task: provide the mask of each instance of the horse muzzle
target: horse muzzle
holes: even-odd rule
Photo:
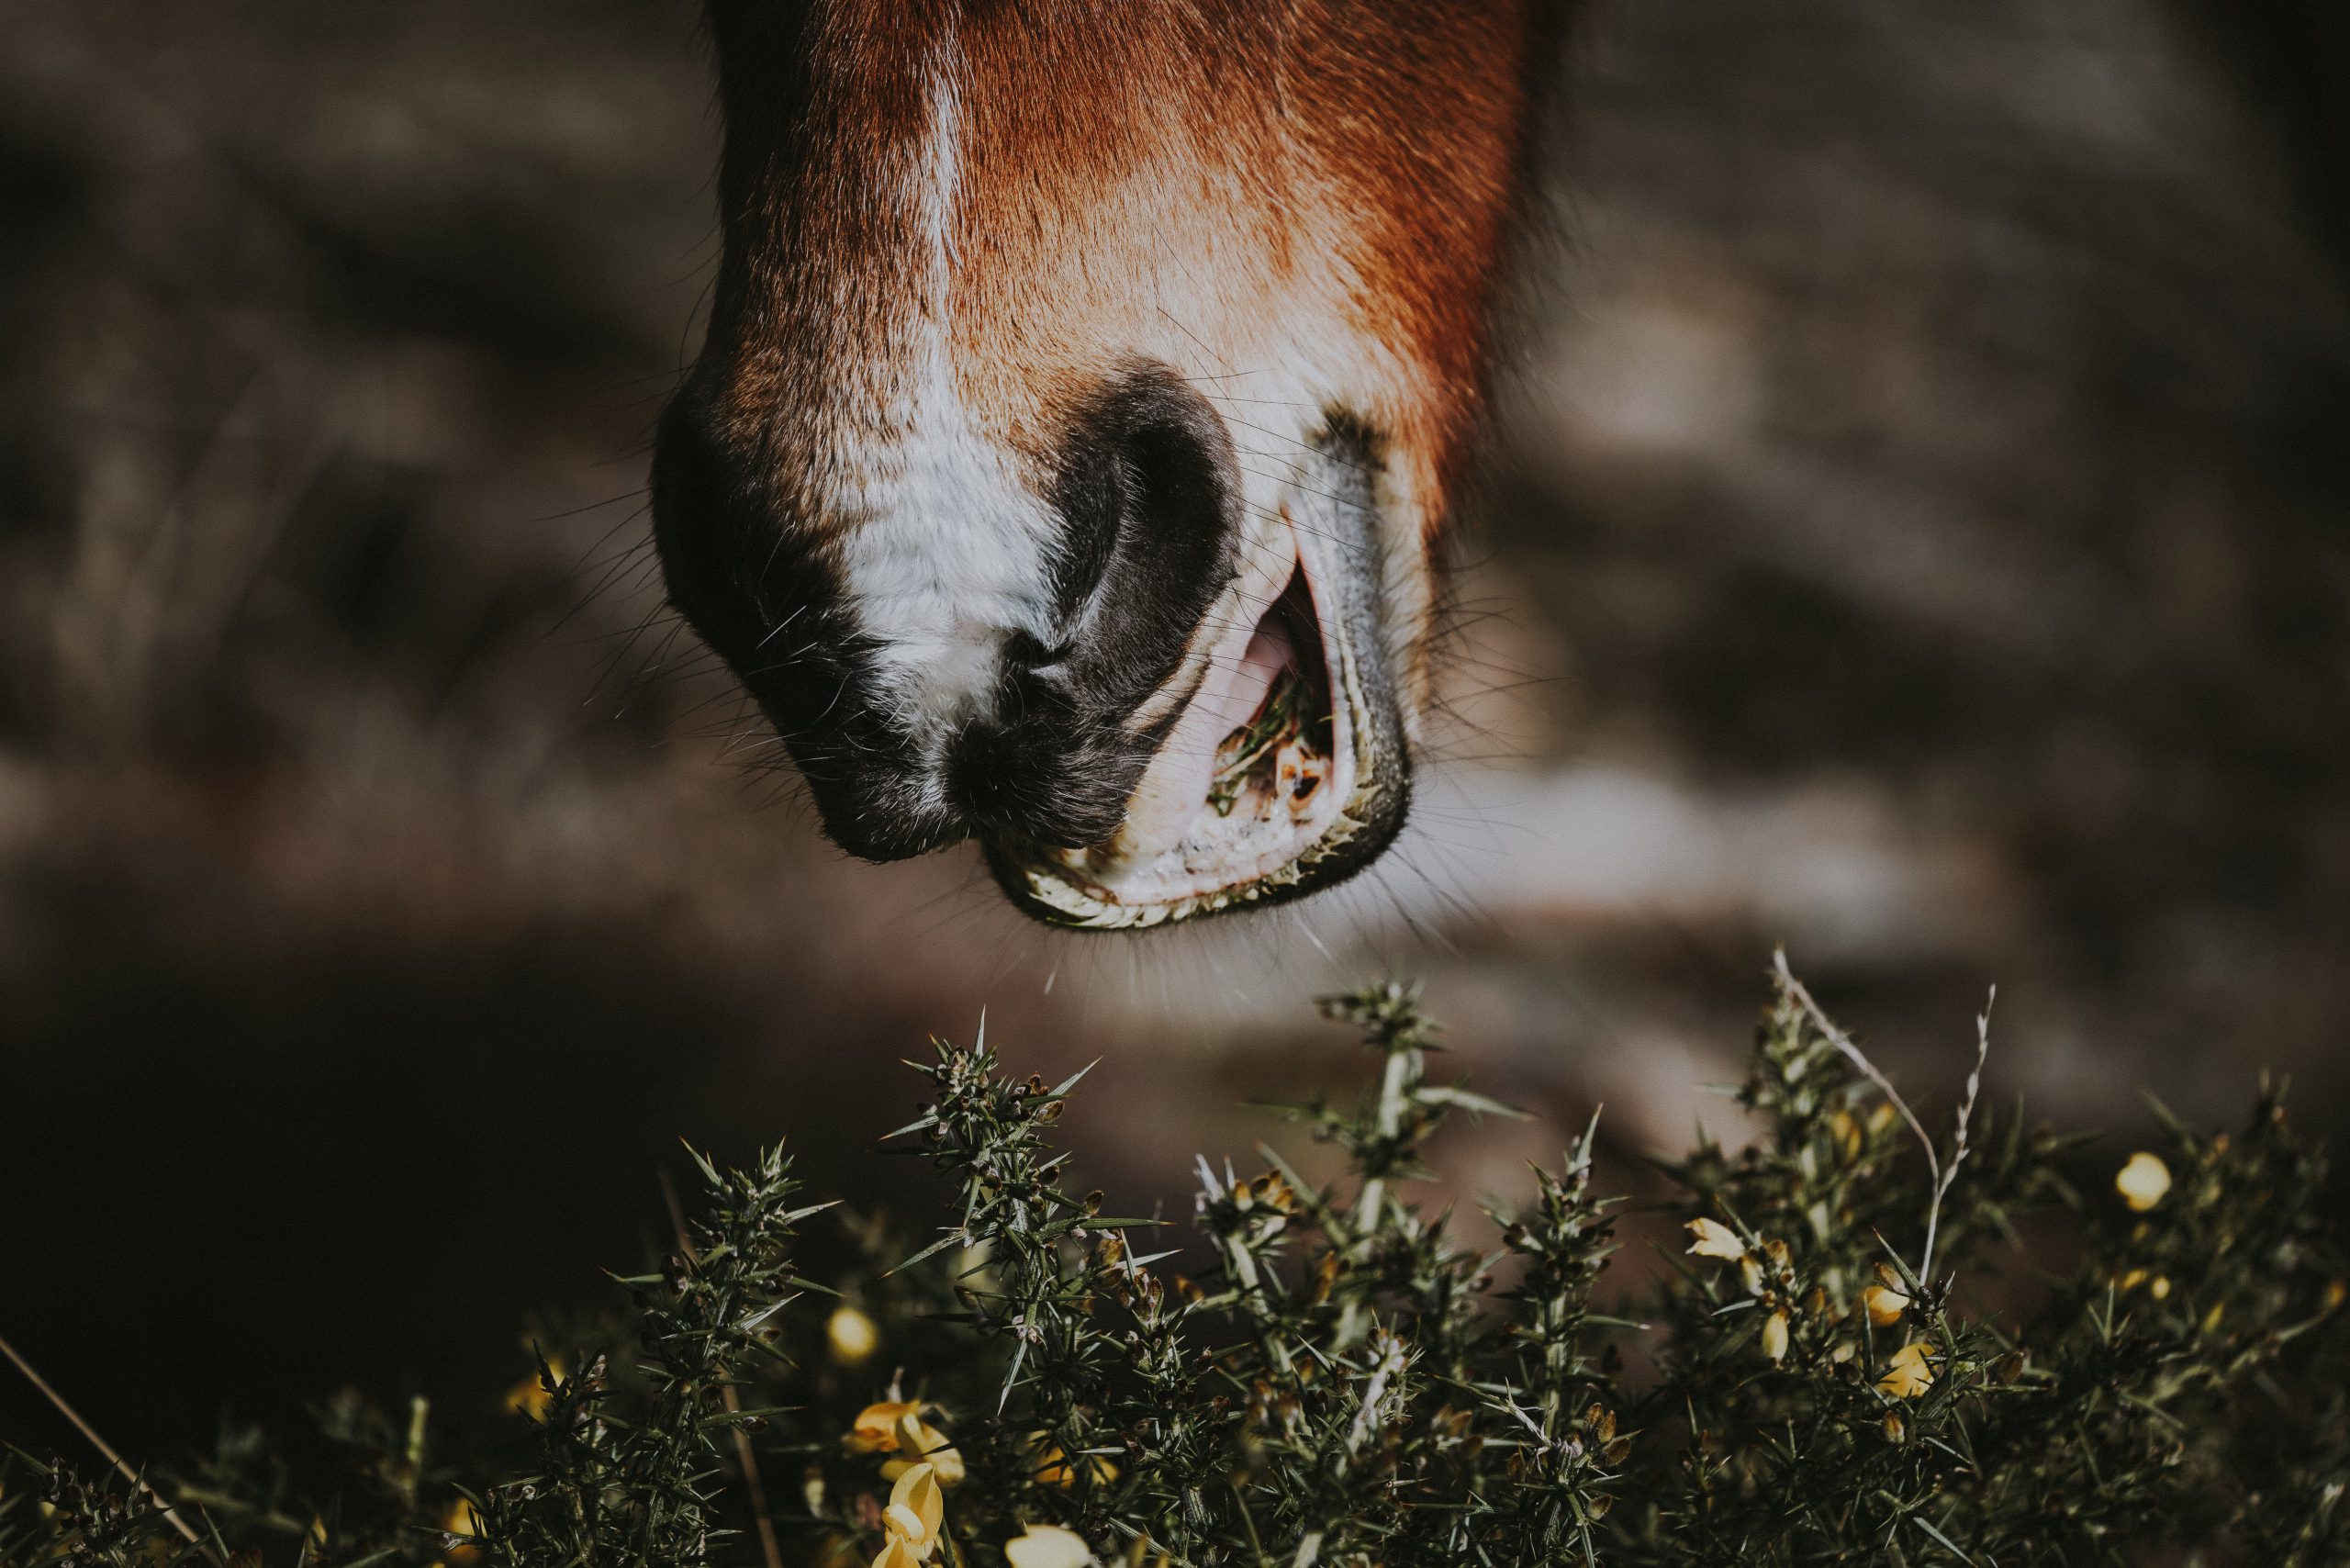
[[[1162,366],[1141,364],[1114,377],[1069,420],[1052,472],[1020,497],[973,499],[972,515],[1012,518],[982,567],[923,546],[942,530],[902,524],[903,504],[850,520],[760,453],[729,445],[708,402],[689,388],[665,416],[655,470],[655,532],[672,600],[758,700],[805,778],[829,836],[853,855],[892,860],[976,836],[1013,903],[1044,922],[1088,929],[1143,928],[1296,897],[1341,879],[1376,857],[1401,826],[1410,789],[1393,665],[1398,642],[1383,605],[1387,575],[1368,445],[1342,426],[1326,433],[1272,505],[1249,505],[1225,425],[1199,393]],[[918,501],[951,512],[983,487],[935,464]]]

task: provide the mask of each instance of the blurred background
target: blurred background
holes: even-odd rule
[[[909,1113],[924,1036],[988,1034],[1024,1072],[1104,1061],[1066,1123],[1091,1182],[1181,1216],[1193,1153],[1240,1155],[1277,1128],[1239,1102],[1353,1083],[1352,1047],[1308,1012],[1312,995],[1393,967],[1423,976],[1466,1070],[1544,1118],[1453,1139],[1458,1193],[1509,1194],[1601,1101],[1616,1182],[1736,1114],[1705,1086],[1735,1078],[1774,943],[1919,1099],[1947,1106],[1996,980],[1992,1088],[2044,1115],[2130,1132],[2143,1086],[2194,1116],[2235,1116],[2264,1068],[2295,1075],[2304,1118],[2343,1132],[2350,1013],[2350,14],[2319,0],[1974,0],[1926,7],[1807,0],[1600,8],[1575,53],[1555,188],[1571,240],[1542,278],[1458,586],[1457,656],[1416,829],[1378,878],[1295,911],[1139,943],[1054,936],[1005,913],[968,853],[874,869],[830,851],[735,693],[664,616],[641,507],[650,420],[688,353],[713,257],[709,73],[691,0],[0,1],[0,1329],[130,1450],[164,1458],[207,1440],[223,1408],[278,1419],[346,1382],[483,1412],[526,1367],[520,1327],[660,1243],[657,1177],[685,1137],[732,1155],[788,1136],[812,1182],[930,1223],[920,1169],[872,1144]],[[67,1436],[0,1375],[0,1436],[64,1452]]]

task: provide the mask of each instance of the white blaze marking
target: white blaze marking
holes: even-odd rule
[[[905,732],[943,743],[957,725],[986,710],[1006,635],[1016,629],[1047,633],[1047,560],[1058,521],[1018,475],[1011,453],[983,431],[958,391],[953,361],[954,229],[961,182],[963,116],[957,84],[959,60],[950,37],[932,71],[927,133],[908,162],[906,196],[918,219],[923,252],[915,289],[887,332],[885,438],[874,445],[841,453],[839,504],[851,522],[842,551],[850,604],[862,631],[877,641],[882,700],[894,705]]]

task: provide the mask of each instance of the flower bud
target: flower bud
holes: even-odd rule
[[[856,1306],[843,1304],[831,1314],[826,1324],[827,1343],[833,1359],[843,1367],[854,1367],[869,1359],[878,1346],[878,1329],[872,1318]]]
[[[2154,1154],[2141,1151],[2132,1154],[2117,1173],[2114,1185],[2131,1210],[2141,1213],[2150,1210],[2161,1202],[2172,1185],[2172,1176],[2165,1163]]]

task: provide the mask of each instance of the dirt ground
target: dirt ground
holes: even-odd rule
[[[924,1224],[920,1171],[872,1148],[915,1092],[895,1060],[978,1026],[1038,1071],[1104,1059],[1068,1126],[1095,1182],[1181,1215],[1192,1154],[1242,1153],[1270,1127],[1237,1102],[1350,1081],[1356,1061],[1304,1002],[1389,966],[1422,974],[1467,1071],[1546,1119],[1456,1139],[1459,1192],[1506,1193],[1602,1101],[1620,1182],[1698,1122],[1734,1137],[1724,1103],[1775,942],[1920,1098],[1947,1103],[1996,980],[1992,1090],[2063,1120],[2136,1128],[2142,1085],[2193,1115],[2232,1115],[2265,1068],[2294,1074],[2306,1116],[2341,1131],[2350,1013],[2350,368],[2345,33],[2319,6],[1988,0],[1923,8],[1818,0],[1604,9],[1576,50],[1555,186],[1568,241],[1542,274],[1455,590],[1458,655],[1416,828],[1379,876],[1303,910],[1140,944],[1048,935],[1003,912],[968,854],[874,869],[829,850],[753,716],[663,612],[642,513],[645,432],[691,342],[712,254],[707,66],[688,0],[14,2],[0,50],[0,1330],[142,1452],[204,1442],[223,1406],[276,1417],[348,1379],[483,1411],[520,1370],[524,1316],[584,1300],[649,1243],[678,1137],[732,1153],[788,1136],[819,1188],[850,1188]],[[0,1437],[66,1439],[2,1379]]]

